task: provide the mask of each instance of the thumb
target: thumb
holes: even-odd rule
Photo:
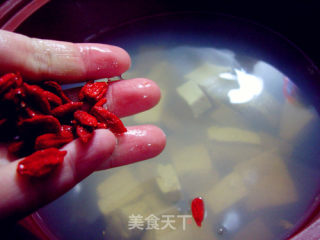
[[[19,160],[11,163],[5,166],[0,169],[0,219],[9,218],[15,220],[32,212],[44,205],[52,201],[70,189],[80,181],[92,173],[106,160],[111,156],[116,144],[116,137],[108,130],[101,129],[96,130],[91,140],[85,144],[77,139],[66,145],[62,150],[67,150],[67,154],[62,165],[57,168],[54,172],[45,178],[37,179],[30,178],[17,174],[16,170]]]

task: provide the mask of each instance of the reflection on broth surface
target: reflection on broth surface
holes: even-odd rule
[[[159,104],[152,110],[123,119],[126,125],[147,124],[155,124],[163,128],[167,135],[167,146],[161,155],[151,160],[98,173],[83,182],[83,188],[90,189],[89,194],[92,198],[89,202],[91,206],[98,206],[90,210],[89,218],[83,217],[82,221],[87,221],[85,226],[94,228],[94,239],[141,239],[146,240],[167,239],[246,239],[273,240],[284,239],[287,235],[302,219],[317,193],[319,164],[315,162],[319,152],[316,146],[316,132],[320,131],[319,118],[313,106],[306,104],[297,87],[280,71],[265,61],[240,55],[228,49],[219,48],[213,45],[199,46],[196,39],[186,45],[177,32],[158,32],[156,42],[153,34],[144,33],[143,37],[127,34],[125,27],[120,32],[125,38],[115,36],[114,44],[123,45],[132,56],[133,65],[130,71],[124,74],[123,78],[145,77],[154,80],[161,88],[162,98]],[[195,197],[203,197],[206,212],[200,229],[191,217],[190,203]],[[54,217],[47,217],[54,227]],[[101,35],[97,40],[102,42],[105,36]],[[78,239],[83,239],[83,235],[77,234]],[[76,193],[71,191],[65,198]],[[43,209],[43,215],[50,211]],[[98,220],[100,227],[94,226]]]

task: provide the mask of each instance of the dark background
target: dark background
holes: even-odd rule
[[[265,26],[279,33],[288,39],[309,56],[317,66],[320,66],[320,51],[318,45],[320,41],[319,27],[320,19],[320,12],[319,1],[313,0],[295,0],[289,1],[277,0],[258,0],[254,1],[242,0],[195,0],[188,1],[176,0],[107,0],[94,1],[88,0],[55,0],[49,3],[36,13],[17,29],[18,32],[27,33],[32,36],[43,37],[62,40],[77,41],[84,39],[91,33],[95,33],[101,29],[99,22],[106,24],[111,28],[121,23],[145,16],[153,15],[163,13],[181,11],[205,11],[225,14],[244,18]],[[70,38],[70,30],[76,33]],[[103,21],[98,20],[103,16]],[[60,22],[55,20],[60,18]],[[36,31],[34,26],[37,26]]]

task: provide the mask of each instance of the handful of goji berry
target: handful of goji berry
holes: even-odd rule
[[[58,165],[62,163],[67,151],[58,150],[64,145],[79,137],[82,142],[87,142],[92,137],[94,129],[102,128],[109,129],[116,134],[120,134],[126,132],[127,130],[119,118],[114,114],[102,107],[107,101],[105,97],[108,89],[108,83],[104,82],[90,82],[86,83],[79,93],[79,102],[71,101],[64,93],[60,85],[54,81],[45,81],[38,84],[29,84],[24,81],[19,73],[8,73],[0,78],[0,130],[1,134],[0,139],[1,142],[9,142],[8,151],[13,154],[19,157],[28,156],[18,163],[17,172],[21,175],[25,175],[33,177],[40,177],[48,174],[54,170]]]

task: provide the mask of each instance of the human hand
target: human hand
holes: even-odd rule
[[[17,174],[16,170],[19,160],[9,161],[7,148],[4,144],[0,145],[0,220],[17,219],[23,217],[60,196],[86,177],[96,170],[111,168],[132,163],[156,156],[163,150],[166,141],[164,133],[157,127],[149,125],[127,127],[129,131],[117,137],[108,130],[102,129],[96,130],[91,140],[85,144],[78,139],[74,140],[61,149],[67,151],[63,164],[47,177],[43,179],[37,179],[33,181]],[[76,44],[64,42],[34,39],[22,35],[0,30],[0,73],[13,72],[19,71],[23,77],[34,82],[46,79],[55,80],[62,84],[71,83],[107,77],[119,76],[130,68],[130,58],[124,50],[114,46],[99,44]],[[107,109],[122,118],[148,109],[156,105],[160,98],[160,91],[156,84],[150,80],[141,78],[122,80],[110,84],[107,94]]]

